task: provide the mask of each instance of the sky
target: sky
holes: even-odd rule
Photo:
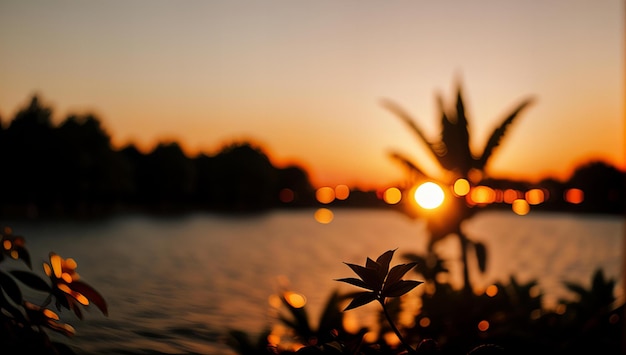
[[[429,138],[435,140],[440,132],[440,115],[435,98],[440,94],[447,106],[454,104],[457,82],[462,86],[474,154],[479,154],[491,132],[517,104],[531,96],[535,100],[515,121],[487,167],[488,175],[537,181],[544,177],[567,178],[580,163],[596,158],[625,169],[624,88],[625,3],[617,0],[514,0],[510,1],[332,0],[222,0],[192,1],[135,0],[80,1],[0,0],[0,117],[5,125],[35,94],[54,110],[53,119],[58,124],[70,114],[96,114],[117,148],[132,142],[147,152],[160,142],[177,141],[188,155],[215,154],[225,144],[248,140],[262,147],[277,167],[295,163],[305,168],[315,186],[345,184],[367,188],[396,184],[406,178],[406,171],[388,155],[393,151],[403,153],[435,176],[438,168],[411,131],[380,102],[390,99],[410,113]]]

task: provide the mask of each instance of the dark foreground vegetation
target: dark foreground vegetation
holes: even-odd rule
[[[616,280],[606,279],[600,269],[595,272],[588,288],[578,284],[565,282],[566,287],[572,292],[574,300],[561,300],[556,308],[549,309],[542,306],[542,292],[538,289],[536,280],[521,284],[513,277],[506,283],[497,283],[484,290],[469,293],[453,288],[449,283],[437,281],[438,275],[447,272],[444,260],[438,259],[427,262],[414,254],[406,253],[402,256],[406,262],[391,266],[390,262],[396,250],[389,250],[375,259],[367,258],[364,265],[347,264],[359,278],[349,277],[336,280],[359,287],[360,291],[344,294],[332,291],[318,319],[314,322],[306,308],[292,303],[285,292],[282,298],[283,306],[278,320],[288,327],[289,331],[280,338],[273,335],[272,330],[268,329],[256,338],[241,330],[231,330],[228,342],[239,354],[351,354],[370,355],[413,354],[422,355],[509,354],[513,355],[540,354],[623,354],[626,349],[625,341],[624,302],[617,303],[614,295]],[[379,303],[379,325],[377,329],[362,328],[355,330],[346,330],[345,313],[370,302]],[[409,322],[401,322],[400,314],[405,300],[402,296],[420,290],[421,308]],[[414,272],[418,275],[421,281],[406,279]]]
[[[202,154],[192,157],[186,156],[177,142],[161,142],[149,153],[140,152],[133,144],[118,149],[112,146],[110,137],[97,117],[89,114],[78,116],[73,114],[55,126],[52,121],[52,110],[34,95],[29,103],[15,114],[10,121],[0,122],[0,164],[3,172],[0,176],[0,216],[19,218],[52,218],[56,217],[87,218],[132,211],[159,213],[176,213],[200,210],[234,213],[257,212],[277,208],[317,207],[314,189],[305,170],[299,166],[275,167],[261,148],[248,142],[235,142],[224,147],[215,155]],[[624,187],[625,173],[599,160],[580,166],[567,181],[547,179],[537,183],[491,179],[483,182],[497,188],[515,188],[522,191],[541,186],[550,191],[550,198],[537,209],[602,213],[623,213],[625,197]],[[350,199],[333,202],[334,206],[389,208],[377,195],[377,191],[365,191],[353,190]],[[575,187],[585,191],[586,199],[578,205],[566,204],[562,197],[565,190]],[[492,204],[492,208],[511,208],[502,204]]]

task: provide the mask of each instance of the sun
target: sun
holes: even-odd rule
[[[414,194],[414,198],[418,205],[425,209],[433,209],[439,207],[443,203],[444,197],[444,191],[440,186],[435,183],[431,182],[427,182],[422,184],[416,189]]]

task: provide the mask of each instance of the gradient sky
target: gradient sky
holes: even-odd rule
[[[249,139],[263,146],[276,165],[295,162],[306,168],[316,186],[345,183],[364,187],[381,186],[401,181],[406,172],[387,155],[392,150],[402,152],[436,175],[436,167],[407,127],[379,103],[384,98],[392,99],[411,113],[429,136],[437,138],[440,119],[435,99],[437,92],[452,105],[456,78],[462,82],[474,151],[478,153],[492,130],[515,105],[529,96],[537,99],[517,120],[487,168],[492,176],[537,180],[546,176],[566,179],[580,162],[597,157],[624,169],[624,21],[626,13],[623,0],[488,1],[268,0],[163,1],[159,0],[55,1],[0,1],[0,116],[4,124],[36,94],[54,109],[54,122],[60,122],[71,113],[96,113],[117,146],[132,142],[147,150],[159,141],[174,140],[180,142],[188,154],[215,153],[224,143]]]

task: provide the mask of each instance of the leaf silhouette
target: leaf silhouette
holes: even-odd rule
[[[479,268],[482,273],[486,272],[487,252],[486,246],[483,243],[477,242],[473,242],[474,249],[476,256]]]
[[[52,290],[48,283],[38,276],[32,273],[26,271],[18,270],[11,270],[10,274],[26,285],[32,288],[40,291],[49,292]]]
[[[421,179],[426,178],[429,176],[420,168],[406,157],[400,153],[395,152],[391,152],[393,153],[390,153],[391,158],[398,161],[404,166],[409,169],[410,172],[416,173],[417,177]]]
[[[499,145],[501,140],[510,124],[511,124],[523,109],[529,105],[534,101],[532,98],[529,98],[520,103],[513,111],[509,116],[505,118],[501,124],[494,130],[488,140],[481,156],[478,160],[475,167],[480,170],[484,170],[488,161],[491,156],[493,152]]]
[[[400,264],[395,266],[390,270],[385,283],[385,289],[391,284],[395,283],[401,279],[406,273],[418,264],[417,262],[413,262],[406,264]]]
[[[358,265],[354,264],[346,263],[357,275],[361,277],[361,278],[367,286],[368,289],[375,290],[379,287],[383,280],[379,278],[378,274],[378,270],[373,268],[368,268]]]
[[[403,295],[407,293],[417,286],[424,283],[420,281],[408,280],[401,280],[391,285],[388,289],[384,291],[383,295],[386,297],[398,297]]]
[[[348,283],[353,285],[359,287],[367,289],[374,290],[369,286],[366,283],[360,279],[352,278],[343,278],[335,280],[338,281]]]
[[[362,306],[371,302],[377,299],[377,294],[373,292],[363,292],[356,295],[350,303],[344,310],[345,311]]]
[[[377,274],[378,278],[382,281],[386,279],[385,278],[389,270],[389,265],[394,254],[395,250],[390,250],[382,254],[377,258],[376,263],[378,266],[378,270]]]
[[[11,298],[12,301],[19,305],[22,303],[22,294],[16,282],[8,275],[0,270],[0,288],[5,291],[7,295]]]
[[[70,285],[73,290],[82,294],[95,305],[104,315],[108,315],[108,310],[107,305],[103,297],[94,289],[90,286],[83,282],[79,281],[73,281]]]
[[[438,159],[438,155],[436,150],[435,145],[428,140],[423,132],[412,117],[403,109],[398,105],[392,101],[388,99],[384,99],[381,103],[386,108],[392,112],[405,123],[416,136],[427,146],[434,157]]]
[[[293,318],[292,320],[288,319],[281,315],[279,318],[287,325],[295,330],[299,334],[302,336],[307,337],[311,336],[313,333],[309,322],[308,315],[304,307],[295,307],[285,298],[285,294],[281,294],[281,299],[283,303],[287,308],[290,312]]]
[[[6,298],[3,292],[1,292],[1,287],[0,290],[0,308],[1,308],[9,313],[17,320],[23,323],[27,321],[21,311],[9,302]]]
[[[339,303],[341,299],[337,290],[335,290],[328,299],[321,315],[319,319],[318,326],[318,335],[322,335],[320,333],[329,331],[333,329],[340,329],[343,325],[343,320],[341,312],[339,307]]]
[[[24,262],[28,267],[32,269],[32,267],[30,255],[26,248],[25,248],[21,246],[17,246],[13,249],[18,252],[18,258],[24,261]]]
[[[439,161],[444,168],[450,171],[456,170],[463,175],[466,175],[472,165],[473,159],[470,149],[469,140],[468,123],[465,114],[464,105],[462,99],[461,90],[459,86],[457,94],[456,112],[454,116],[447,116],[444,111],[442,100],[438,99],[442,113],[441,126],[442,124],[441,143],[445,149],[439,155]]]

